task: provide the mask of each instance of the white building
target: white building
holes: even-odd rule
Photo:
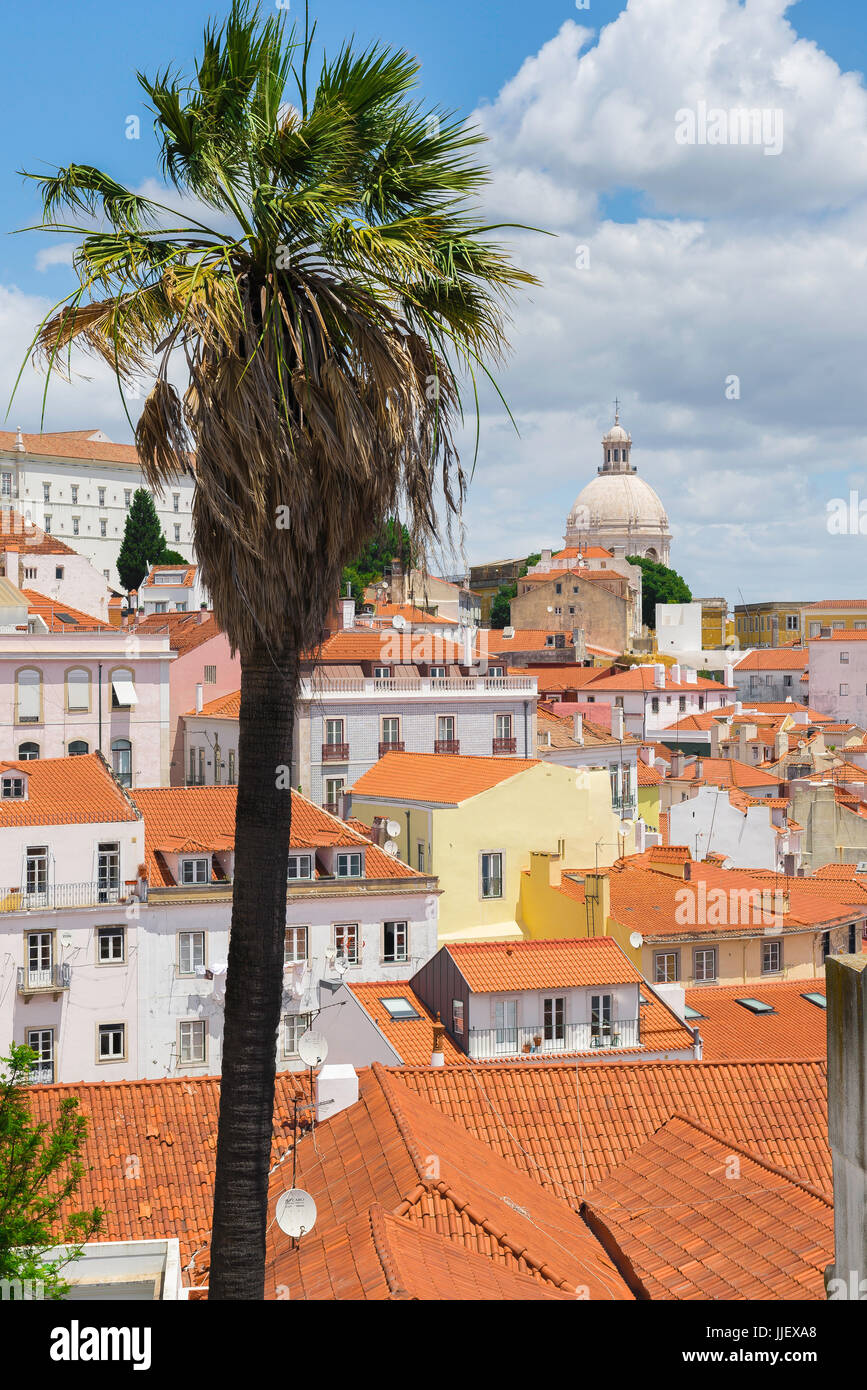
[[[826,636],[809,638],[809,688],[811,705],[836,721],[867,727],[867,631],[850,629],[834,629]]]
[[[0,576],[8,579],[12,585],[29,593],[34,591],[45,598],[69,605],[104,623],[109,621],[112,589],[105,575],[94,567],[88,558],[54,536],[48,535],[38,527],[27,523],[15,509],[3,506],[0,510]]]
[[[730,670],[726,671],[725,684],[699,676],[694,668],[684,667],[677,663],[667,667],[662,662],[652,665],[637,665],[628,670],[594,679],[582,688],[581,700],[587,703],[605,703],[622,710],[626,731],[640,739],[664,738],[667,732],[676,738],[679,720],[716,710],[732,702],[734,694]]]
[[[152,789],[130,795],[117,785],[102,759],[94,755],[48,762],[0,764],[0,922],[0,1034],[31,1045],[41,1058],[36,1080],[70,1082],[218,1073],[221,1066],[224,989],[232,906],[235,794],[232,788]],[[300,1068],[297,1041],[323,1005],[319,994],[346,981],[403,979],[431,957],[437,946],[437,880],[414,872],[350,827],[294,795],[287,895],[283,1013],[277,1059],[280,1069]]]
[[[789,875],[796,874],[801,863],[801,827],[788,817],[791,804],[787,798],[753,797],[738,789],[703,785],[681,802],[672,802],[668,810],[670,844],[687,846],[695,859],[702,860],[711,852],[725,857],[726,867],[764,869]]]
[[[116,563],[134,490],[147,486],[134,446],[113,443],[100,429],[24,435],[19,431],[0,431],[0,505],[14,505],[24,518],[81,552],[113,587],[120,587]],[[162,496],[154,494],[154,503],[169,547],[192,560],[192,501],[195,481],[191,474],[172,485]]]
[[[138,595],[138,608],[145,616],[170,612],[184,612],[209,607],[208,596],[199,579],[199,567],[194,565],[183,566],[163,564],[152,566],[148,574],[139,586]]]

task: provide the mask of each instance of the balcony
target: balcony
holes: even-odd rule
[[[71,981],[71,966],[67,964],[56,964],[43,970],[33,970],[26,966],[17,968],[17,992],[26,999],[35,994],[51,993],[56,997],[61,992],[69,988]]]
[[[380,758],[390,752],[405,752],[405,745],[404,741],[380,741],[378,747],[378,755]]]
[[[35,891],[18,888],[0,889],[0,913],[88,907],[125,903],[137,895],[125,885],[94,882],[50,884]]]
[[[516,754],[517,739],[513,737],[494,737],[492,743],[492,749],[493,755],[506,754]]]
[[[335,802],[325,802],[323,805],[323,809],[328,813],[334,816],[339,816],[340,812],[339,803]]]
[[[349,758],[349,745],[347,741],[342,743],[327,743],[322,745],[322,762],[347,762]]]
[[[460,750],[460,741],[457,739],[452,739],[442,740],[438,739],[434,741],[434,753],[439,754],[458,754]]]
[[[429,700],[430,696],[446,693],[457,696],[475,696],[493,693],[528,698],[537,695],[537,677],[477,675],[473,676],[425,677],[413,676],[399,677],[331,677],[319,671],[314,678],[303,678],[300,687],[300,699],[350,697],[358,699],[387,695],[399,700]]]
[[[640,1042],[639,1019],[613,1020],[609,1023],[583,1023],[556,1025],[526,1025],[518,1027],[471,1029],[469,1033],[469,1057],[475,1060],[489,1060],[504,1057],[526,1057],[638,1046]]]

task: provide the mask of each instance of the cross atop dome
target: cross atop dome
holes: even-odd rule
[[[617,424],[619,423],[619,398],[615,396],[614,406],[615,404],[615,419],[614,423]]]

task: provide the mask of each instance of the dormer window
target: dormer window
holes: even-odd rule
[[[210,879],[210,861],[208,857],[186,858],[181,861],[181,883],[185,885],[209,883]]]
[[[360,878],[363,873],[363,855],[359,852],[343,853],[336,854],[336,878]]]
[[[0,779],[0,799],[26,799],[26,779],[20,776],[6,775]]]
[[[430,669],[430,677],[434,679],[446,679],[446,668],[443,666],[432,666]]]
[[[290,854],[288,860],[288,880],[312,880],[314,876],[313,871],[313,854]]]

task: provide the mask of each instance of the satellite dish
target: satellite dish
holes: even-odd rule
[[[392,622],[392,626],[399,631],[404,629],[406,626],[406,620],[403,616],[398,614],[393,617]]]
[[[320,1065],[326,1060],[328,1053],[327,1041],[323,1035],[308,1028],[299,1040],[298,1047],[299,1057],[306,1066],[313,1067]]]
[[[388,839],[383,843],[383,848],[386,853],[392,856],[396,856],[398,852],[398,845],[394,839]]]
[[[553,606],[549,605],[547,607],[547,612],[549,613],[553,613]]]
[[[643,937],[641,933],[637,931],[633,931],[629,936],[630,945],[635,949],[640,948],[643,944]]]
[[[275,1210],[275,1218],[279,1227],[285,1234],[297,1238],[311,1231],[317,1219],[317,1209],[313,1197],[303,1189],[293,1188],[282,1193],[278,1199]]]
[[[334,968],[342,975],[347,971],[349,963],[344,953],[340,953],[335,959],[333,963]]]
[[[627,835],[634,825],[634,821],[630,819],[622,819],[619,824],[620,833]]]
[[[397,821],[392,820],[388,820],[386,824],[386,830],[389,837],[392,838],[399,836],[401,827]]]

